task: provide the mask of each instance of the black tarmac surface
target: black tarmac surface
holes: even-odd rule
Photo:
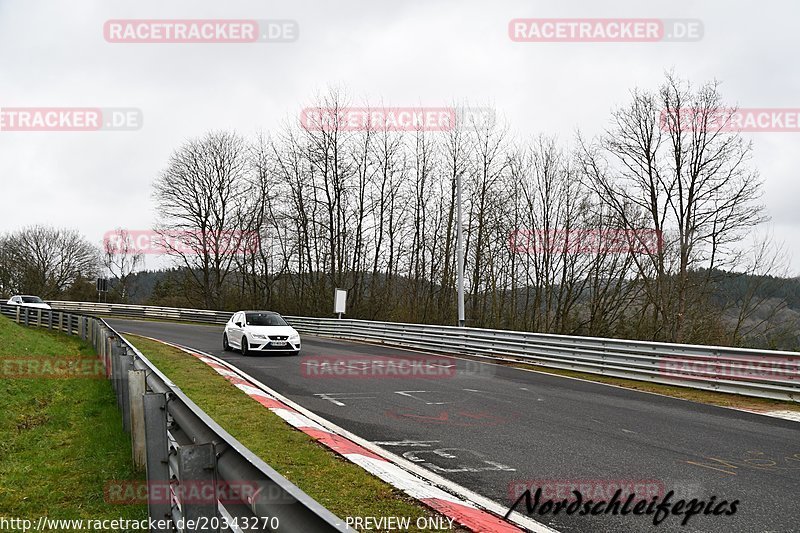
[[[243,357],[237,352],[222,352],[222,327],[109,319],[113,328],[185,345],[221,357],[301,405],[348,430],[508,507],[523,488],[545,486],[544,498],[560,499],[574,487],[588,500],[610,499],[618,483],[644,497],[676,491],[671,501],[716,498],[709,510],[730,510],[730,501],[739,500],[735,515],[698,514],[681,527],[682,516],[669,515],[656,527],[652,515],[598,515],[532,514],[533,518],[563,532],[659,531],[778,532],[800,531],[800,423],[550,375],[382,346],[304,336],[301,356],[264,355]],[[716,508],[725,499],[729,504]],[[525,512],[524,502],[517,509]]]

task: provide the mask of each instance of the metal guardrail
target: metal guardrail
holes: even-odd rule
[[[135,347],[129,343],[102,319],[73,311],[37,309],[1,303],[0,312],[23,325],[43,327],[79,336],[94,346],[107,378],[111,380],[122,415],[123,427],[132,437],[134,463],[139,467],[146,467],[149,517],[160,526],[150,532],[225,532],[229,531],[326,533],[347,531],[344,521],[338,518],[282,476],[223,429],[190,399]],[[100,312],[83,305],[84,312]]]
[[[301,333],[370,342],[379,342],[440,353],[461,354],[493,360],[507,361],[670,385],[789,401],[800,402],[800,353],[599,338],[556,335],[514,331],[327,318],[287,317],[286,318]],[[49,302],[58,308],[131,318],[165,319],[181,321],[224,324],[233,313],[220,311],[80,302],[58,302]]]

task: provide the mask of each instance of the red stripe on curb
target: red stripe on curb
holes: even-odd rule
[[[379,456],[363,447],[355,443],[336,434],[327,431],[306,427],[300,427],[299,429],[321,443],[333,450],[342,455],[351,454],[358,454],[376,460],[387,462],[384,458]]]
[[[478,533],[521,533],[521,529],[482,510],[438,498],[423,498],[420,501],[443,514],[454,519],[461,524]]]
[[[243,385],[254,386],[253,384],[246,380],[238,376],[225,375],[218,371],[231,372],[231,370],[217,363],[213,362],[203,361],[204,363],[220,373],[224,378],[230,382],[235,385]],[[186,351],[191,355],[199,359],[203,360],[205,356],[194,352]]]
[[[225,375],[220,373],[221,376],[234,385],[241,385],[252,386],[251,383],[238,377],[239,376],[231,376]]]
[[[277,400],[260,395],[250,394],[249,396],[255,400],[262,405],[270,409],[274,409],[276,408],[289,410],[293,412],[297,412],[286,406]]]

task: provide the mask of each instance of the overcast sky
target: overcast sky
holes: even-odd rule
[[[39,223],[76,228],[98,245],[104,233],[118,226],[133,229],[150,229],[156,217],[150,195],[152,182],[180,142],[213,129],[233,129],[245,135],[276,129],[331,85],[345,86],[356,99],[394,106],[444,106],[467,98],[472,105],[493,105],[518,135],[555,134],[568,143],[577,128],[591,136],[608,125],[611,109],[626,102],[632,87],[656,89],[668,68],[697,84],[718,78],[725,101],[746,108],[800,108],[800,71],[798,67],[800,4],[795,0],[773,0],[763,3],[722,0],[652,2],[453,0],[377,1],[223,1],[0,0],[0,107],[125,107],[142,109],[144,126],[136,131],[60,132],[0,132],[0,188],[3,200],[0,233]],[[290,19],[298,22],[300,38],[290,43],[213,44],[118,44],[105,41],[102,27],[108,19],[201,19]],[[613,18],[701,19],[704,37],[696,42],[623,43],[518,43],[508,37],[508,22],[515,18]],[[773,221],[763,230],[772,231],[791,253],[791,274],[800,274],[800,182],[800,133],[749,133],[755,145],[754,162],[765,181],[764,202]]]

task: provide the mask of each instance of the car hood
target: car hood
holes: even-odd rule
[[[25,307],[34,308],[47,309],[51,309],[50,305],[46,303],[23,303],[19,304],[16,304]]]
[[[283,335],[290,336],[296,334],[296,330],[290,326],[253,326],[249,325],[245,328],[248,332],[253,333],[267,335]]]

